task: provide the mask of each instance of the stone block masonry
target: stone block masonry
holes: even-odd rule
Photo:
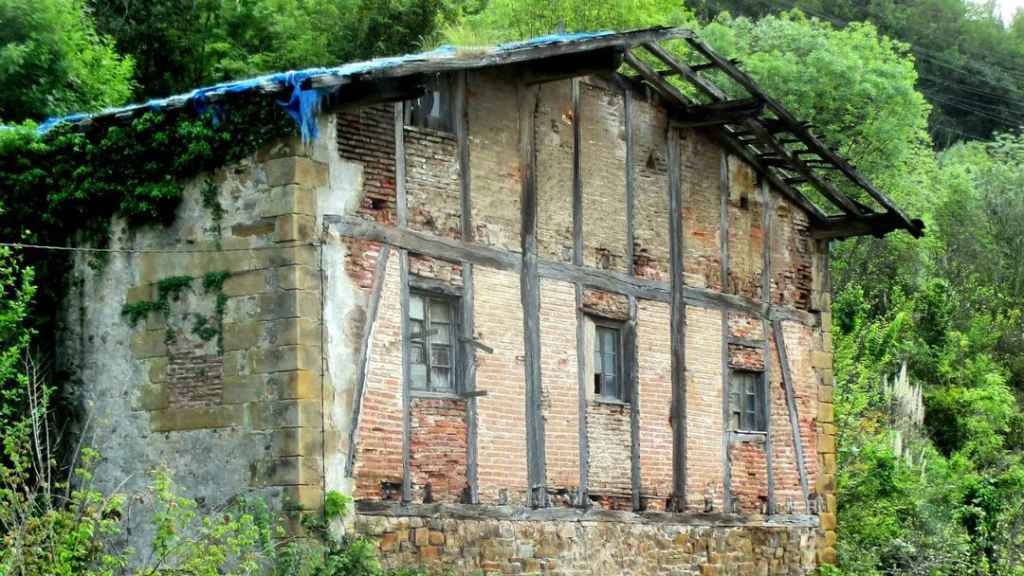
[[[714,526],[682,514],[654,520],[628,514],[617,520],[546,519],[539,513],[533,520],[530,513],[483,519],[435,508],[418,516],[415,511],[398,517],[361,514],[355,518],[355,530],[373,541],[386,568],[419,566],[439,572],[449,571],[458,574],[518,574],[599,575],[621,574],[666,575],[755,575],[778,576],[810,573],[814,567],[814,524],[763,524]]]

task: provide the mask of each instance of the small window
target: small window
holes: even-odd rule
[[[748,371],[732,371],[730,385],[730,426],[733,431],[752,432],[763,432],[767,431],[766,418],[766,407],[764,377],[762,372]]]
[[[409,353],[410,383],[412,389],[436,392],[454,392],[459,388],[456,384],[457,364],[456,360],[458,347],[453,345],[456,340],[456,299],[437,295],[415,292],[410,295],[409,310],[409,328],[410,332]]]
[[[624,380],[623,328],[622,324],[602,320],[594,321],[594,353],[592,362],[593,388],[594,395],[599,399],[607,401],[628,402],[627,386]]]
[[[431,129],[450,133],[454,132],[453,98],[449,80],[444,76],[439,75],[426,83],[426,91],[420,98],[407,102],[405,108],[405,125]]]

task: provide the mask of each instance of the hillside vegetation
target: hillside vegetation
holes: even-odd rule
[[[48,116],[97,109],[251,74],[412,51],[442,43],[481,44],[564,30],[624,29],[661,24],[694,27],[714,48],[734,59],[906,209],[928,225],[923,240],[899,232],[884,238],[857,238],[833,245],[836,404],[839,445],[839,567],[825,573],[859,575],[1024,575],[1024,156],[1024,13],[1006,27],[992,5],[959,0],[691,0],[686,4],[672,0],[197,0],[0,0],[0,122],[20,129],[0,129],[0,225],[5,241],[52,238],[60,224],[93,217],[99,197],[107,210],[158,218],[160,208],[176,201],[174,182],[150,182],[143,166],[126,175],[91,170],[81,155],[90,150],[115,150],[129,158],[166,131],[204,146],[190,149],[192,161],[160,168],[181,175],[206,165],[226,139],[198,121],[185,128],[163,126],[158,119],[93,143],[62,134],[39,139],[31,129]],[[5,479],[17,479],[44,466],[23,457],[33,430],[25,415],[59,403],[62,389],[34,397],[22,358],[42,331],[52,287],[35,285],[43,262],[7,250],[0,253],[0,425],[6,450]],[[884,382],[904,363],[924,391],[925,429],[896,454]],[[251,541],[260,541],[251,520],[240,516],[240,528]],[[80,180],[88,173],[88,184],[69,190],[58,184]],[[48,206],[26,205],[29,199],[44,197]],[[0,522],[10,534],[10,519],[0,512]],[[0,545],[0,575],[4,573],[5,554]]]

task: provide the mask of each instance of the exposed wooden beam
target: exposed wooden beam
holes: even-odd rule
[[[856,206],[843,194],[826,181],[821,179],[807,166],[776,139],[772,131],[757,119],[748,117],[744,123],[749,131],[758,136],[758,141],[766,144],[775,156],[785,160],[779,162],[791,167],[807,179],[824,196],[845,212],[852,214],[861,214]],[[725,92],[693,70],[673,57],[657,44],[649,43],[642,46],[668,66],[676,70],[715,102],[723,103],[729,101]],[[760,98],[762,94],[752,93],[755,98]]]
[[[789,125],[790,131],[801,140],[808,149],[816,152],[822,157],[835,165],[854,183],[866,191],[871,197],[899,219],[901,226],[908,230],[914,237],[920,237],[923,233],[923,227],[919,226],[888,198],[879,191],[848,162],[820,140],[802,123],[777,101],[769,96],[752,78],[730,62],[719,55],[696,36],[686,38],[688,43],[710,61],[716,63],[720,69],[753,95],[764,98],[767,106],[780,120]]]
[[[725,432],[722,437],[723,495],[723,513],[734,513],[731,477],[732,472],[731,457],[732,431],[730,427],[730,399],[731,376],[729,338],[730,328],[729,324],[730,316],[728,309],[722,309],[721,314],[720,357],[722,396],[722,425]],[[722,292],[726,293],[730,292],[729,212],[730,184],[730,173],[728,163],[728,154],[723,150],[720,156],[719,209],[720,217],[719,239],[720,283]]]
[[[803,441],[800,434],[799,417],[794,385],[790,369],[782,322],[777,320],[773,322],[773,330],[785,392],[788,413],[798,474],[805,507],[805,512],[810,513],[809,486],[803,450]]]
[[[478,464],[478,426],[476,382],[475,310],[474,303],[475,296],[473,263],[464,259],[461,263],[463,292],[461,304],[462,377],[463,386],[467,396],[465,419],[467,438],[467,460],[466,471],[467,491],[466,498],[470,504],[479,503]],[[467,101],[468,75],[465,71],[458,73],[454,100],[455,104],[456,134],[459,160],[460,204],[460,226],[462,239],[471,243],[475,236],[473,227],[470,160],[469,119]]]
[[[763,385],[765,389],[765,416],[766,430],[765,455],[768,515],[776,514],[773,451],[772,408],[771,394],[773,388],[771,384],[771,333],[769,320],[762,319],[762,357],[764,365]],[[773,257],[772,252],[774,236],[774,226],[775,207],[769,186],[763,180],[759,186],[762,199],[762,250],[761,299],[764,304],[770,306],[772,297],[771,290]]]
[[[631,52],[627,50],[624,56],[624,62],[634,69],[659,93],[668,100],[677,104],[685,109],[692,105],[692,100],[686,96],[674,86],[663,79],[651,68],[645,63],[634,56]]]
[[[373,280],[367,305],[366,316],[359,353],[356,361],[357,373],[355,391],[353,398],[353,416],[349,434],[349,451],[345,469],[345,476],[351,478],[353,474],[358,441],[358,432],[361,416],[361,411],[366,385],[373,331],[375,325],[391,248],[386,244],[381,244],[375,265]]]
[[[521,253],[434,236],[430,233],[381,224],[350,215],[324,215],[324,222],[341,236],[356,239],[390,243],[395,247],[438,259],[456,262],[466,260],[476,265],[519,273],[523,266]],[[572,283],[578,283],[582,286],[669,304],[672,299],[672,288],[670,283],[631,276],[625,273],[538,259],[538,272],[540,277]],[[743,296],[723,293],[698,287],[683,286],[683,297],[686,304],[706,308],[729,308],[758,318],[785,319],[816,327],[820,322],[815,314],[782,305],[764,306],[761,302]]]
[[[871,235],[879,238],[895,230],[905,228],[902,221],[897,215],[888,213],[884,214],[874,214],[862,217],[830,217],[818,224],[811,227],[811,237],[818,240],[841,239],[859,236]],[[925,225],[921,220],[913,220],[919,231],[924,231]]]
[[[542,386],[540,328],[540,292],[537,255],[537,201],[535,127],[539,90],[538,86],[519,85],[520,173],[522,186],[521,221],[522,269],[520,276],[524,341],[525,401],[528,473],[528,501],[531,507],[539,508],[547,506],[545,438],[542,408]]]
[[[764,103],[755,98],[750,99],[730,100],[692,106],[685,110],[675,115],[674,121],[678,126],[686,128],[721,125],[734,123],[741,119],[750,118],[755,118],[763,111]]]
[[[400,327],[402,335],[401,369],[402,408],[402,463],[403,475],[401,489],[401,501],[408,504],[412,499],[411,458],[411,396],[410,373],[410,330],[409,313],[410,299],[408,250],[401,249],[399,254],[400,278],[400,300],[401,316]],[[408,206],[406,184],[406,166],[404,132],[404,102],[395,102],[394,107],[395,177],[397,221],[400,227],[407,227],[408,215]]]
[[[673,438],[673,482],[672,511],[686,511],[687,454],[686,365],[685,343],[686,335],[686,304],[684,296],[684,234],[682,212],[681,165],[681,147],[679,130],[670,126],[668,136],[668,188],[671,276],[671,376],[672,385],[670,414]]]

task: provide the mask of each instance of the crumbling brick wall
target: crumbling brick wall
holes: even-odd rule
[[[542,391],[545,434],[546,468],[548,489],[552,494],[552,500],[562,505],[569,504],[568,498],[574,494],[579,485],[580,476],[579,459],[579,393],[576,338],[576,314],[575,291],[572,284],[544,279],[541,283],[540,319]]]
[[[731,445],[729,457],[730,461],[731,489],[734,511],[745,514],[758,514],[767,513],[767,469],[766,456],[763,439],[733,441]]]
[[[776,207],[773,217],[772,230],[772,248],[771,303],[776,304],[785,304],[801,309],[809,309],[812,286],[813,246],[810,237],[809,222],[806,214],[778,195],[774,194]]]
[[[433,233],[442,237],[461,238],[460,214],[461,216],[459,166],[457,144],[454,134],[431,129],[406,126],[404,130],[404,140],[406,175],[406,188],[409,223],[411,228]]]
[[[631,120],[634,146],[635,242],[634,250],[635,254],[634,271],[640,277],[666,281],[670,278],[669,206],[668,195],[667,136],[668,126],[667,112],[662,108],[635,97],[631,101]]]
[[[721,291],[722,286],[720,249],[721,219],[721,173],[722,151],[704,131],[690,129],[681,131],[681,187],[684,237],[683,241],[685,278],[687,285]]]
[[[394,489],[401,485],[403,474],[402,451],[402,327],[400,293],[399,252],[393,249],[388,260],[374,327],[374,334],[368,354],[367,371],[358,431],[354,475],[356,479],[355,498],[370,499],[398,498],[401,494]]]
[[[686,338],[687,442],[687,501],[695,510],[703,510],[705,498],[711,498],[716,510],[722,510],[724,473],[722,452],[724,429],[723,415],[722,344],[722,311],[688,305],[686,311],[687,330]]]
[[[582,179],[584,264],[604,270],[629,271],[630,265],[625,259],[626,252],[625,127],[623,96],[621,92],[585,81],[580,83],[580,111]]]
[[[338,113],[337,144],[338,152],[342,159],[358,163],[362,166],[363,195],[356,214],[383,223],[393,223],[397,221],[396,211],[395,162],[395,121],[393,104],[379,104],[346,111]]]
[[[673,438],[670,417],[672,390],[671,351],[671,310],[668,304],[642,300],[638,304],[637,335],[637,354],[642,360],[638,365],[641,498],[641,507],[651,510],[664,509],[672,491],[673,482],[672,461]]]
[[[574,121],[571,93],[572,81],[564,81],[541,84],[538,105],[535,113],[538,214],[542,215],[537,221],[537,250],[540,257],[556,261],[572,262],[573,246],[573,170],[574,148]]]
[[[729,192],[728,211],[729,243],[728,247],[729,275],[729,291],[756,300],[761,300],[762,274],[764,263],[763,199],[756,174],[752,168],[737,157],[730,155],[728,159]]]
[[[467,434],[465,418],[467,400],[454,398],[436,398],[414,397],[411,402],[410,468],[414,502],[462,502],[467,485],[466,478]]]
[[[481,341],[495,350],[493,354],[482,353],[477,355],[477,388],[488,393],[478,399],[478,472],[480,499],[482,503],[494,504],[503,501],[522,504],[526,501],[527,484],[526,471],[526,432],[524,402],[525,393],[523,315],[520,299],[520,280],[518,274],[479,267],[474,270],[475,290],[476,335]]]
[[[470,155],[470,171],[472,175],[472,217],[475,239],[483,244],[517,251],[521,250],[520,230],[521,226],[521,186],[519,141],[518,90],[516,84],[500,71],[483,71],[468,75],[467,83],[469,145]]]

